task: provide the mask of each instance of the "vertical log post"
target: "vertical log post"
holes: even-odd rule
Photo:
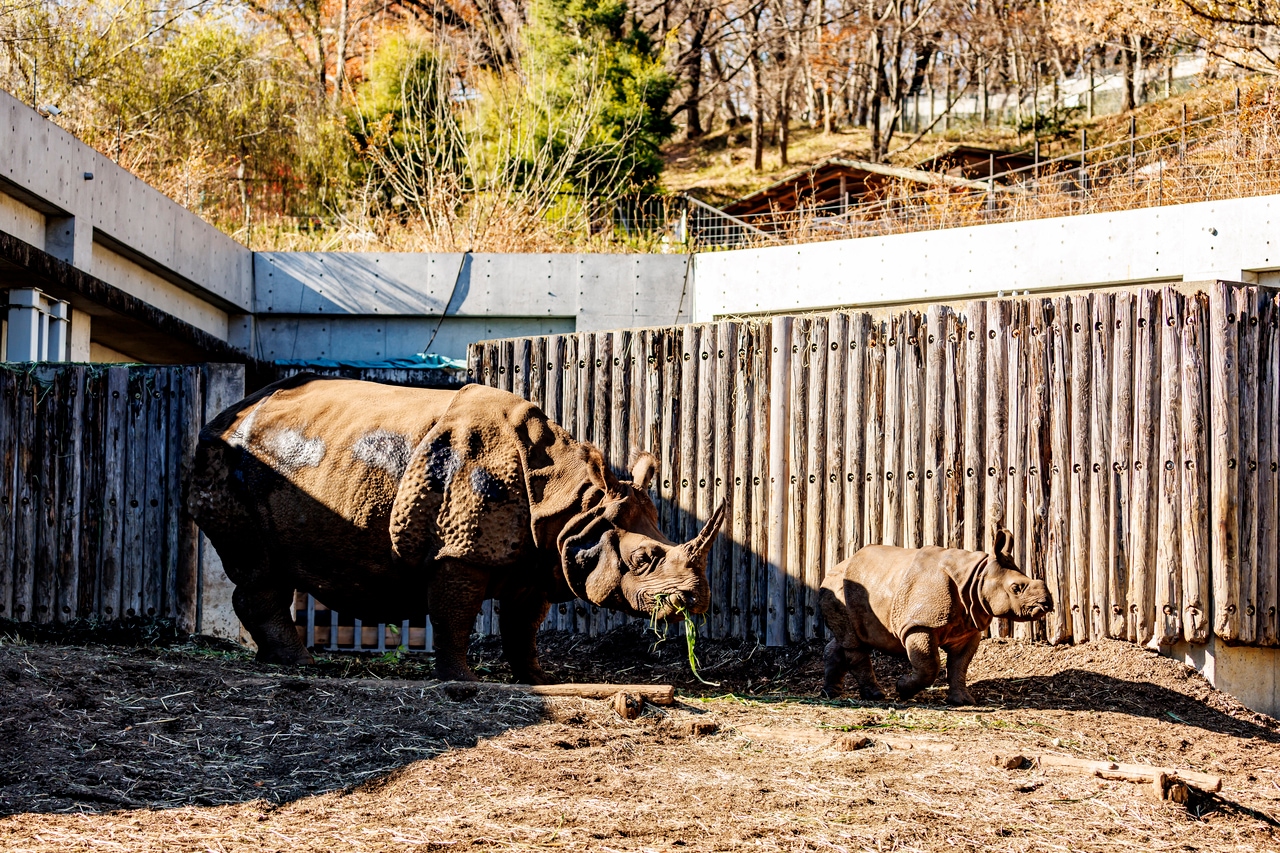
[[[1092,611],[1094,599],[1090,587],[1090,474],[1091,381],[1092,319],[1087,295],[1070,298],[1071,364],[1070,416],[1071,420],[1070,457],[1070,564],[1073,633],[1076,643],[1096,638],[1090,630],[1094,622]]]
[[[1111,488],[1114,475],[1111,462],[1112,388],[1114,322],[1114,294],[1094,293],[1090,298],[1092,337],[1090,432],[1089,507],[1090,635],[1097,638],[1123,636],[1123,632],[1113,633],[1113,612],[1109,594],[1113,555],[1111,550],[1112,526],[1111,511],[1113,507]]]
[[[1209,480],[1211,487],[1213,625],[1217,637],[1232,643],[1241,639],[1240,608],[1239,518],[1238,513],[1239,398],[1235,293],[1231,284],[1216,282],[1210,290],[1211,454],[1212,471]]]
[[[864,479],[866,497],[864,545],[883,543],[884,515],[884,477],[886,469],[885,404],[885,354],[887,349],[888,325],[883,321],[877,321],[871,327],[867,340],[867,357],[865,390],[866,402],[864,419],[865,433],[864,448],[866,463]]]
[[[1181,451],[1182,483],[1180,533],[1181,537],[1183,582],[1182,621],[1184,639],[1193,644],[1206,644],[1209,635],[1210,557],[1212,549],[1210,540],[1209,473],[1208,437],[1210,432],[1208,342],[1208,298],[1203,294],[1195,294],[1186,300],[1186,311],[1181,340],[1181,392],[1182,396]]]
[[[807,564],[805,524],[809,442],[808,437],[809,424],[808,403],[810,389],[807,382],[811,355],[809,348],[813,321],[809,318],[797,318],[792,325],[791,349],[790,406],[792,412],[788,450],[790,467],[788,482],[786,556],[787,579],[786,606],[788,643],[799,641],[805,637],[805,588]]]
[[[1239,480],[1238,493],[1238,558],[1240,591],[1239,596],[1239,641],[1251,645],[1256,638],[1258,579],[1257,567],[1258,513],[1257,437],[1258,433],[1258,330],[1259,296],[1257,286],[1246,286],[1235,289],[1238,340],[1237,361],[1239,386],[1238,447],[1237,475]]]
[[[849,315],[843,312],[833,312],[827,319],[828,330],[826,377],[826,445],[823,451],[826,465],[824,512],[824,531],[822,549],[822,563],[819,581],[845,558],[844,500],[846,462],[845,425],[848,420],[858,418],[848,408]]]
[[[1046,617],[1046,639],[1053,644],[1070,642],[1073,636],[1075,604],[1071,597],[1070,569],[1071,449],[1071,389],[1068,366],[1071,362],[1069,348],[1072,335],[1069,302],[1065,296],[1053,300],[1053,318],[1049,336],[1050,466],[1049,508],[1045,575],[1056,608]]]
[[[946,501],[947,471],[945,452],[946,444],[944,414],[946,410],[947,394],[946,360],[949,311],[941,306],[935,305],[929,307],[922,332],[925,355],[925,371],[923,413],[923,494],[922,545],[946,545]]]
[[[1259,340],[1258,377],[1258,499],[1257,624],[1255,638],[1261,645],[1274,646],[1280,644],[1280,532],[1276,529],[1280,521],[1277,487],[1280,458],[1280,366],[1280,319],[1277,315],[1277,296],[1274,291],[1261,292],[1258,319]]]
[[[728,408],[729,434],[732,438],[731,497],[732,513],[729,524],[731,537],[729,617],[727,621],[727,636],[745,639],[751,634],[750,621],[753,563],[752,559],[753,531],[750,498],[752,494],[751,479],[762,474],[753,467],[753,422],[765,414],[753,411],[750,380],[755,343],[750,323],[733,323],[734,339],[726,360],[725,373],[732,367],[732,389]]]
[[[803,495],[802,504],[794,518],[803,518],[804,540],[803,544],[804,562],[800,601],[803,608],[803,637],[810,638],[819,636],[818,593],[822,580],[825,531],[826,504],[823,499],[826,480],[828,441],[827,426],[828,320],[827,316],[814,316],[810,322],[807,374],[804,380],[807,390],[806,407],[800,410],[805,413],[807,438],[803,451],[806,455],[804,482],[800,484],[799,493]]]
[[[1156,569],[1155,564],[1156,506],[1161,381],[1159,372],[1161,317],[1157,292],[1144,290],[1138,295],[1136,306],[1135,351],[1135,404],[1133,458],[1131,485],[1131,562],[1130,615],[1134,640],[1143,644],[1150,643],[1154,633]]]
[[[869,407],[867,392],[867,358],[871,326],[870,314],[859,312],[850,317],[848,336],[848,380],[847,411],[844,417],[844,447],[845,469],[844,478],[844,554],[849,557],[865,544],[865,508],[867,452],[863,431]]]
[[[923,501],[923,489],[925,477],[924,449],[925,433],[924,421],[927,339],[928,331],[924,316],[916,312],[907,312],[904,317],[904,328],[899,345],[901,350],[903,383],[902,396],[904,402],[902,444],[902,471],[900,483],[903,495],[903,519],[902,542],[906,547],[917,548],[923,545],[924,508]]]
[[[1108,595],[1110,606],[1109,637],[1135,639],[1130,633],[1132,625],[1129,614],[1130,558],[1130,520],[1131,516],[1130,483],[1132,472],[1132,458],[1134,403],[1133,392],[1134,362],[1134,294],[1126,291],[1115,294],[1112,372],[1111,441],[1111,480],[1108,530],[1110,551],[1110,563],[1108,569]]]
[[[786,596],[788,524],[788,499],[790,474],[789,455],[791,398],[790,389],[792,330],[794,320],[789,317],[775,317],[771,324],[771,364],[769,380],[770,400],[769,433],[769,513],[766,642],[767,646],[780,646],[786,643]]]
[[[886,545],[903,546],[903,491],[902,487],[904,451],[902,438],[904,406],[903,394],[904,356],[906,349],[906,338],[903,315],[896,315],[888,322],[888,332],[884,345],[884,444],[883,448],[884,466],[882,527],[881,542]]]
[[[1184,297],[1174,289],[1165,287],[1162,292],[1158,318],[1161,324],[1160,349],[1161,388],[1156,483],[1157,523],[1153,636],[1151,642],[1152,647],[1170,646],[1181,640],[1182,561],[1180,527],[1185,520],[1181,512],[1182,475],[1181,456],[1181,337],[1180,322],[1185,312]]]
[[[975,301],[966,306],[965,361],[964,477],[964,497],[963,548],[973,551],[981,550],[986,542],[985,496],[987,476],[984,454],[986,446],[985,413],[987,370],[986,358],[987,344],[987,302]]]

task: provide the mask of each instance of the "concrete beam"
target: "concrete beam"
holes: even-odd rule
[[[48,295],[69,301],[71,308],[94,315],[95,339],[134,358],[162,363],[209,360],[243,362],[249,357],[222,340],[10,235],[0,232],[0,288],[38,286]]]
[[[91,248],[93,242],[102,242],[175,284],[225,308],[249,311],[252,301],[252,255],[248,249],[221,232],[5,92],[0,92],[0,149],[7,153],[0,161],[0,191],[48,218],[43,249],[83,271],[111,282],[110,273],[95,269]]]

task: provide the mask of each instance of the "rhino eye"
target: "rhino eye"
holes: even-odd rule
[[[639,549],[631,553],[629,563],[635,572],[643,573],[653,570],[659,561],[658,555],[650,549]]]

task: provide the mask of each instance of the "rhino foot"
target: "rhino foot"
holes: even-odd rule
[[[872,685],[870,686],[859,686],[859,692],[860,698],[864,700],[878,701],[885,698],[884,692],[878,686]]]
[[[513,667],[513,672],[516,682],[535,686],[552,684],[556,681],[548,675],[539,665],[532,668],[522,669],[517,669]]]
[[[819,697],[825,699],[840,699],[843,694],[842,688],[838,686],[824,685],[819,692]]]
[[[953,688],[947,693],[946,702],[949,705],[962,706],[970,706],[978,704],[977,700],[971,692],[966,689],[957,689]]]
[[[255,658],[258,663],[263,663],[287,666],[304,666],[314,664],[314,658],[307,650],[303,649],[298,650],[286,648],[265,646],[260,648]]]
[[[912,674],[899,678],[896,684],[898,698],[904,701],[909,700],[925,689],[926,685]]]
[[[443,681],[474,682],[479,682],[480,678],[467,666],[459,667],[455,666],[443,665],[438,662],[434,668],[433,676],[438,680]]]

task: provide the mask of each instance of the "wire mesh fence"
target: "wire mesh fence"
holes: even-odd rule
[[[891,182],[855,203],[808,204],[738,217],[691,198],[678,236],[700,249],[731,248],[866,237],[1058,216],[1084,214],[1280,193],[1280,111],[1268,102],[1245,106],[1238,104],[1227,112],[1188,121],[1138,135],[1131,119],[1129,135],[1094,147],[1082,129],[1076,149],[1042,160],[1035,145],[1032,165],[996,172],[994,155],[987,175],[965,184]]]

